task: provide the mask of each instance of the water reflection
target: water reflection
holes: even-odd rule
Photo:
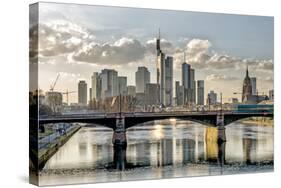
[[[141,179],[148,179],[172,177],[227,174],[236,173],[269,171],[273,170],[273,127],[268,126],[248,125],[240,123],[236,123],[223,128],[210,127],[187,121],[178,120],[159,121],[153,122],[134,127],[127,130],[127,147],[114,147],[111,142],[113,132],[109,129],[100,127],[89,127],[83,128],[68,141],[47,163],[40,176],[42,184],[49,185],[68,182],[73,183],[94,182],[115,181]]]

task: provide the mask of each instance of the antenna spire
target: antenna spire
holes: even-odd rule
[[[158,37],[160,40],[161,35],[160,34],[160,28],[159,26],[158,33]]]
[[[186,60],[186,55],[184,50],[183,55],[183,61],[185,64]]]

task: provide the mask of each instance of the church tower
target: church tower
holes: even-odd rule
[[[248,67],[247,65],[246,73],[246,77],[244,78],[243,85],[242,100],[242,102],[246,102],[250,97],[251,95],[252,97],[252,86],[250,77],[249,76]]]

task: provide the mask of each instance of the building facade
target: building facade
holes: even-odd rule
[[[145,96],[145,105],[156,105],[158,100],[158,85],[154,83],[148,83],[147,85],[146,83]]]
[[[184,86],[180,85],[180,82],[178,81],[176,81],[175,84],[176,100],[176,104],[177,106],[181,106],[184,105]]]
[[[127,95],[127,77],[123,76],[119,76],[118,79],[118,94],[122,95],[124,95],[122,96]]]
[[[204,105],[204,80],[198,80],[197,83],[197,105]]]
[[[136,93],[144,93],[145,89],[147,83],[150,83],[150,73],[146,67],[138,67],[138,69],[136,73],[135,74],[136,91]]]
[[[213,105],[217,104],[217,93],[216,93],[212,90],[208,93],[207,104],[209,105]]]
[[[163,70],[164,74],[162,75],[164,78],[164,83],[162,85],[164,86],[162,92],[161,96],[163,97],[161,101],[163,102],[161,103],[165,105],[163,106],[172,106],[173,96],[173,57],[169,56],[167,56],[165,60],[164,71]]]
[[[94,72],[92,76],[91,77],[91,85],[92,87],[90,95],[89,94],[90,100],[98,100],[101,96],[101,80],[98,72]]]
[[[118,75],[117,71],[116,71],[112,69],[103,69],[101,72],[100,76],[101,82],[101,97],[104,98],[116,96],[118,95]]]
[[[87,105],[87,85],[86,81],[82,80],[80,82],[79,80],[78,87],[78,103],[82,105]]]
[[[256,77],[251,77],[250,80],[251,80],[252,90],[252,95],[257,95],[257,88],[256,90],[257,86],[257,81]]]
[[[242,102],[244,102],[244,103],[248,101],[251,98],[252,94],[252,84],[251,80],[249,76],[248,68],[247,66],[246,75],[243,82],[242,95]]]
[[[135,97],[136,95],[136,87],[134,86],[127,86],[127,95],[129,95]]]

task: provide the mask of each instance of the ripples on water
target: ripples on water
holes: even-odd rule
[[[121,172],[111,168],[113,160],[113,148],[111,142],[113,132],[111,129],[95,126],[82,128],[48,161],[40,175],[40,185],[47,185],[75,183],[101,182],[143,179],[151,179],[193,176],[214,175],[240,173],[247,173],[273,171],[273,127],[267,126],[248,125],[239,123],[235,123],[226,127],[225,132],[227,142],[218,144],[217,140],[218,136],[218,129],[187,121],[171,119],[163,121],[157,121],[140,125],[127,130],[127,136],[128,144],[126,152],[126,170]]]

